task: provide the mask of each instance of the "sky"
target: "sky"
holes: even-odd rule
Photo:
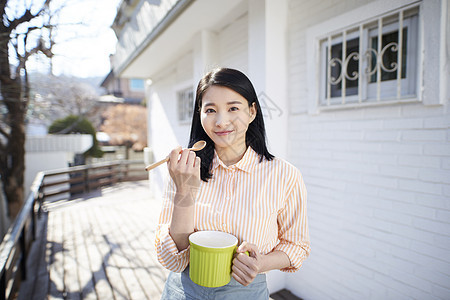
[[[53,47],[53,52],[55,55],[53,59],[53,74],[80,77],[105,77],[110,71],[109,55],[114,53],[117,40],[111,26],[116,15],[117,9],[122,0],[51,0],[56,5],[64,4],[64,6],[56,17],[58,26],[55,37],[56,43]],[[37,56],[32,60],[30,60],[29,69],[35,69],[42,70],[49,61],[45,58]]]

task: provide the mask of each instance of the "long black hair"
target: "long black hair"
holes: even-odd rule
[[[265,127],[260,105],[254,88],[251,82],[245,74],[237,70],[228,68],[219,68],[211,71],[204,76],[199,82],[197,88],[190,136],[189,147],[192,147],[194,143],[200,140],[208,142],[205,148],[196,154],[201,158],[201,180],[208,181],[212,176],[211,170],[214,153],[214,142],[208,137],[201,124],[200,114],[202,103],[202,98],[207,89],[212,86],[220,86],[229,88],[238,93],[247,100],[250,108],[255,102],[256,112],[256,117],[249,125],[246,135],[246,147],[250,146],[260,157],[260,162],[265,158],[271,161],[274,157],[268,150],[266,144],[266,138]]]

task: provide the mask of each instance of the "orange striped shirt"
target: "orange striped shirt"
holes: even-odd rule
[[[255,244],[263,255],[275,250],[284,251],[291,261],[291,266],[281,271],[292,272],[297,271],[310,252],[310,245],[307,218],[306,201],[306,190],[302,176],[297,168],[281,159],[275,158],[271,161],[264,159],[260,164],[258,155],[250,146],[241,160],[237,163],[228,167],[219,159],[216,153],[213,160],[212,171],[213,177],[207,182],[201,181],[200,190],[195,203],[194,227],[195,231],[206,230],[216,230],[225,232],[235,235],[238,239],[238,245],[244,241]],[[189,248],[179,251],[169,233],[175,193],[174,183],[171,179],[164,193],[164,202],[157,228],[155,244],[158,259],[163,266],[174,272],[181,272],[186,268],[189,262]]]

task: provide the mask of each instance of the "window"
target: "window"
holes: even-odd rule
[[[177,100],[178,116],[178,120],[182,123],[190,122],[192,118],[194,106],[194,100],[193,95],[194,93],[192,87],[190,87],[177,92]]]
[[[130,89],[130,90],[135,91],[144,91],[145,89],[144,80],[140,79],[130,79],[129,83]]]
[[[383,102],[395,100],[412,99],[417,97],[417,93],[418,27],[418,19],[419,9],[417,5],[413,7],[408,7],[386,13],[380,16],[323,36],[318,39],[320,55],[319,64],[319,106],[324,107]]]

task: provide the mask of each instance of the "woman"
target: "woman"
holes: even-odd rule
[[[251,82],[242,72],[233,69],[221,68],[209,72],[200,80],[197,89],[189,146],[200,140],[206,140],[207,146],[197,153],[178,147],[171,152],[168,167],[171,178],[165,193],[165,200],[157,229],[155,242],[158,258],[162,265],[171,270],[163,292],[162,299],[242,299],[246,297],[253,299],[269,299],[264,272],[275,269],[287,272],[297,272],[310,250],[306,211],[306,191],[301,174],[295,167],[269,153],[266,146],[264,121],[256,94]],[[232,279],[227,286],[216,288],[207,288],[197,285],[190,280],[188,271],[189,257],[189,234],[199,230],[219,230],[235,235],[238,239],[239,246],[232,265]],[[244,255],[247,250],[251,256]]]

